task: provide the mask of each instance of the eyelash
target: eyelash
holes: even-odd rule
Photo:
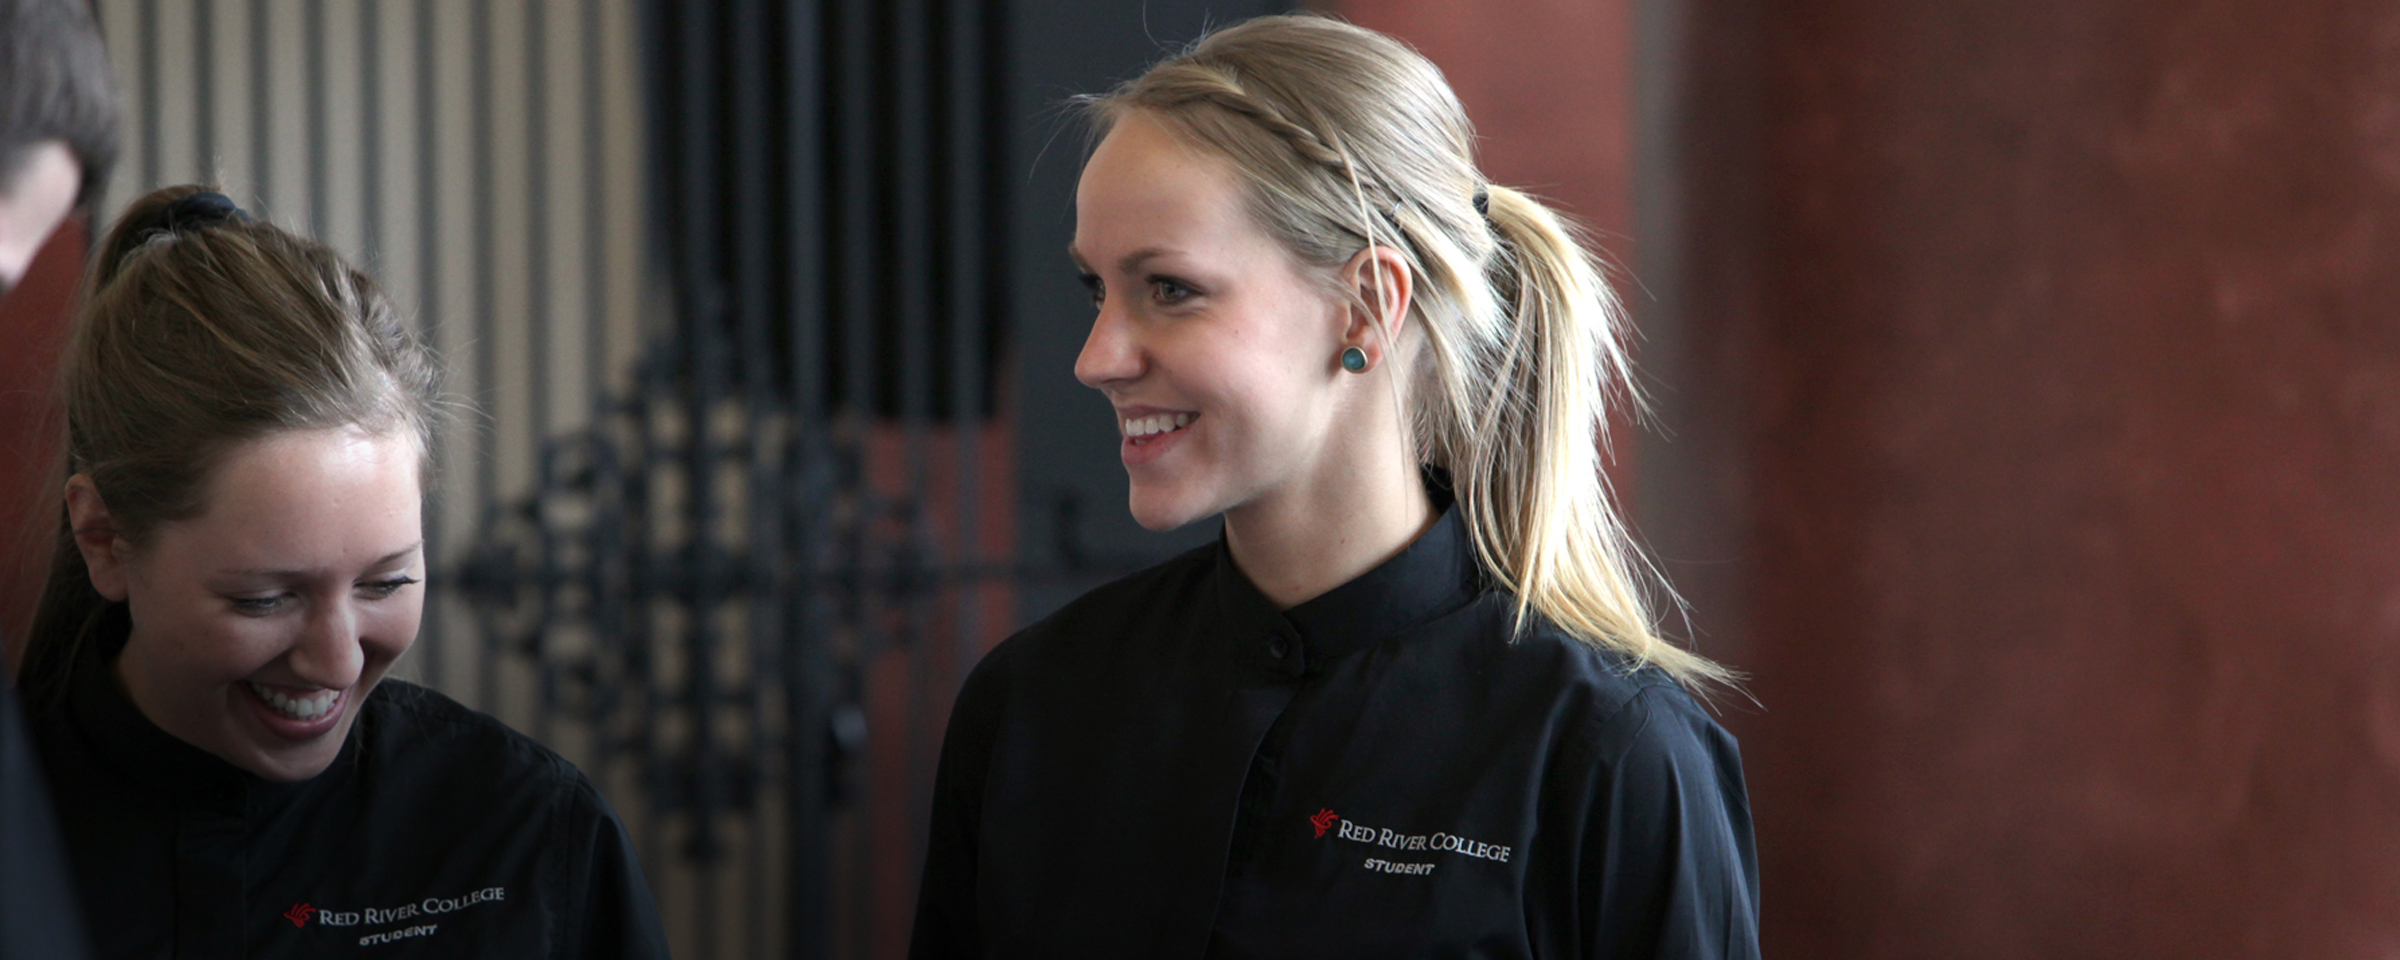
[[[277,612],[290,594],[279,594],[271,597],[232,598],[231,602],[236,611],[253,616],[264,616]],[[361,583],[356,586],[369,593],[369,599],[376,600],[387,599],[405,587],[422,581],[411,577],[396,577],[383,580]]]

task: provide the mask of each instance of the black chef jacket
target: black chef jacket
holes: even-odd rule
[[[144,718],[108,675],[109,652],[80,658],[66,703],[35,718],[38,741],[52,783],[96,957],[213,960],[220,958],[663,958],[668,955],[656,908],[622,826],[589,782],[568,762],[494,720],[417,685],[386,678],[368,697],[338,758],[319,776],[293,784],[267,781],[169,735]]]
[[[974,671],[958,697],[940,761],[913,957],[1757,957],[1757,871],[1737,745],[1669,676],[1583,644],[1542,623],[1512,641],[1513,597],[1485,586],[1455,510],[1394,559],[1321,597],[1279,613],[1236,567],[1222,541],[1091,593],[997,647]]]

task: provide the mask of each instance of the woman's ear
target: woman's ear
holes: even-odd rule
[[[96,485],[87,474],[76,474],[68,479],[65,492],[70,524],[95,590],[109,601],[124,601],[127,595],[126,564],[131,552],[130,545],[120,536]]]
[[[1413,276],[1404,257],[1391,247],[1372,245],[1360,251],[1344,267],[1343,282],[1354,297],[1349,323],[1343,334],[1344,344],[1358,346],[1366,352],[1370,369],[1381,363],[1393,345],[1398,343],[1413,295]]]

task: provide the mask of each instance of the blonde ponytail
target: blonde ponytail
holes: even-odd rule
[[[1732,672],[1661,637],[1642,586],[1653,576],[1612,503],[1599,457],[1612,404],[1636,404],[1625,343],[1625,313],[1575,230],[1540,201],[1486,181],[1474,166],[1472,127],[1439,70],[1409,47],[1381,33],[1306,14],[1256,18],[1219,31],[1105,95],[1080,101],[1100,134],[1133,110],[1163,123],[1191,144],[1229,159],[1249,188],[1249,214],[1301,262],[1324,270],[1331,288],[1335,269],[1370,244],[1398,251],[1415,277],[1410,326],[1424,337],[1407,389],[1412,437],[1422,463],[1445,469],[1486,573],[1517,598],[1520,629],[1540,619],[1595,647],[1622,655],[1633,668],[1655,665],[1697,692],[1735,680]]]
[[[1518,598],[1520,623],[1536,612],[1572,635],[1656,665],[1688,683],[1733,683],[1731,671],[1668,641],[1659,634],[1638,577],[1651,573],[1614,506],[1598,451],[1605,449],[1611,404],[1637,404],[1625,342],[1630,332],[1624,309],[1573,227],[1540,202],[1507,187],[1487,186],[1490,225],[1501,243],[1489,274],[1511,329],[1495,379],[1466,438],[1467,456],[1451,465],[1457,496],[1488,572]]]

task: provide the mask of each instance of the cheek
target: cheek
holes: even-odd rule
[[[172,661],[173,675],[187,678],[203,686],[218,685],[249,676],[259,670],[290,646],[287,629],[277,621],[249,618],[233,613],[200,613],[182,622],[167,625],[163,636],[154,635],[149,639],[153,654],[166,654],[155,658]]]
[[[376,606],[363,614],[361,637],[371,654],[391,658],[397,657],[412,646],[422,621],[423,605],[421,595],[406,602],[393,602]]]

